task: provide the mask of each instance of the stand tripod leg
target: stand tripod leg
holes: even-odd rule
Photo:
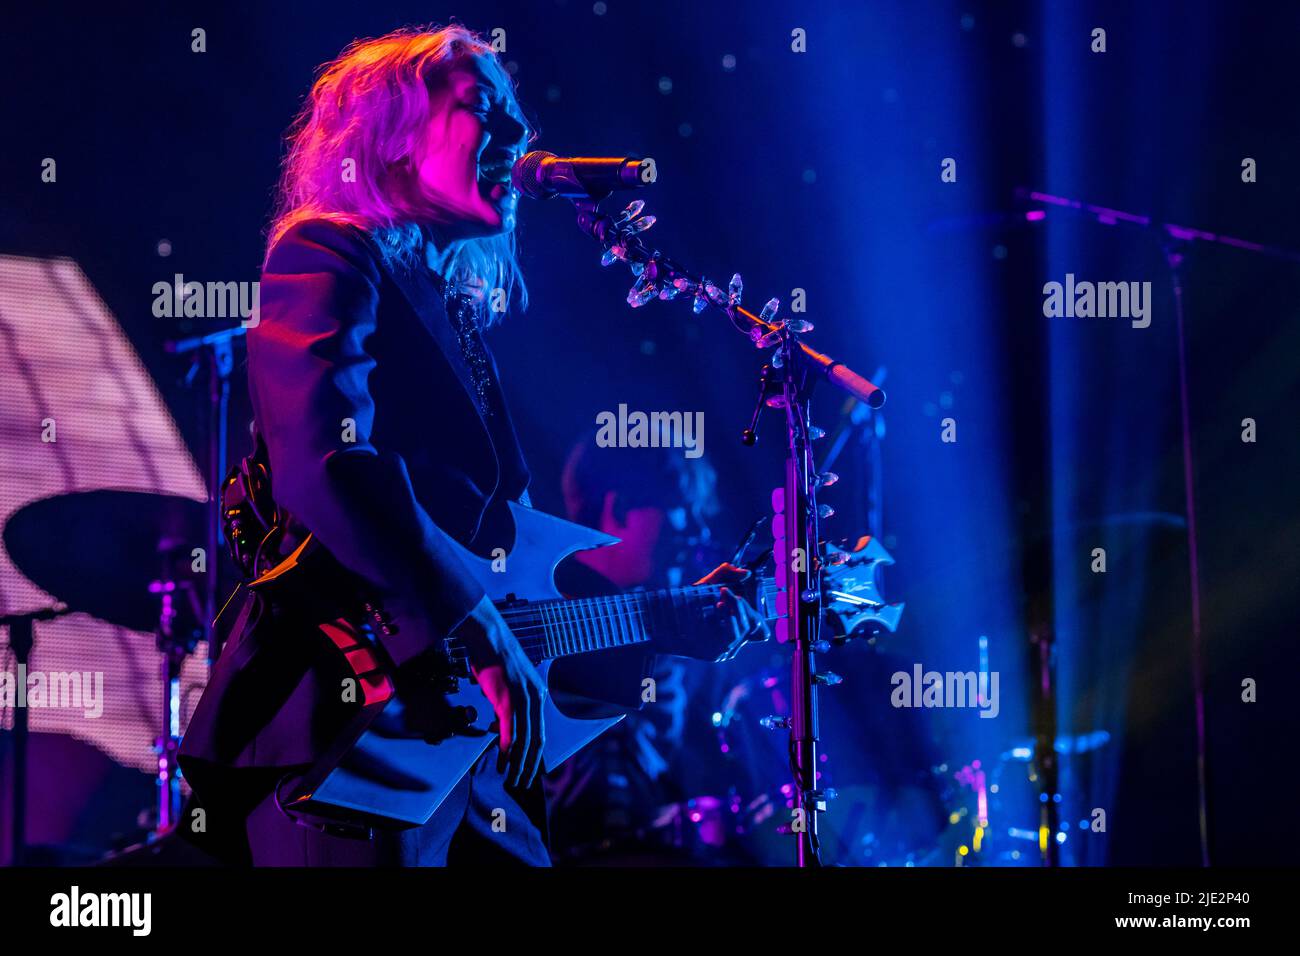
[[[25,864],[27,783],[29,730],[27,707],[14,707],[11,734],[11,810],[10,823],[11,843],[10,866],[20,866]],[[19,678],[25,681],[27,665],[34,642],[33,620],[29,617],[10,621],[9,644],[14,656]]]

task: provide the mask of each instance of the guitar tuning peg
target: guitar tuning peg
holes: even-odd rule
[[[817,512],[819,518],[831,518],[835,513],[833,507],[828,504],[822,504],[818,506]]]
[[[813,678],[815,682],[827,686],[835,686],[842,683],[842,677],[836,673],[827,671],[814,674]]]
[[[810,426],[808,430],[809,438],[811,440],[816,440],[824,438],[826,435],[825,429],[815,426]]]
[[[789,729],[789,718],[773,715],[769,715],[760,719],[759,724],[768,730]]]
[[[816,479],[816,485],[818,488],[829,487],[839,481],[839,475],[833,472],[827,471],[818,475]]]

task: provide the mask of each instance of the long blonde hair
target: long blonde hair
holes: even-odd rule
[[[386,262],[422,268],[430,211],[412,208],[402,177],[411,176],[413,154],[432,116],[430,92],[458,59],[482,54],[485,72],[501,87],[517,109],[513,84],[491,48],[478,34],[456,24],[444,27],[405,27],[378,38],[357,40],[321,69],[305,103],[286,135],[288,146],[276,192],[276,205],[269,231],[268,251],[285,232],[304,219],[323,219],[355,225],[372,235]],[[479,292],[479,321],[486,326],[498,313],[482,308],[484,290],[500,288],[523,309],[527,303],[527,293],[518,261],[513,229],[498,235],[465,241],[451,262],[447,279],[454,285]]]

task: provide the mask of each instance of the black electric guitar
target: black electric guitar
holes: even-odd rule
[[[312,768],[289,799],[288,806],[318,815],[363,826],[408,826],[424,824],[498,736],[491,728],[495,712],[479,687],[471,679],[464,647],[450,637],[441,712],[448,717],[445,733],[431,736],[410,732],[401,712],[405,706],[365,632],[339,622],[321,627],[349,661],[364,694],[359,715],[329,753]],[[719,585],[703,585],[567,600],[557,592],[552,575],[560,561],[577,551],[616,543],[616,538],[511,502],[516,538],[502,570],[494,570],[494,563],[460,548],[462,558],[493,601],[546,682],[554,659],[647,643],[654,635],[683,632],[690,617],[709,612],[718,600]],[[845,635],[861,628],[894,631],[904,605],[883,603],[875,585],[875,567],[894,561],[874,538],[862,538],[849,547],[827,546],[823,572],[825,600],[834,635]],[[544,705],[543,769],[551,771],[622,718],[618,716],[587,719],[565,715],[548,692]],[[756,577],[737,590],[756,584],[751,600],[766,619],[775,619],[785,602],[774,582]]]

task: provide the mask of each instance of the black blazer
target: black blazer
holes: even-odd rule
[[[274,498],[351,574],[359,577],[392,618],[389,634],[379,638],[399,666],[436,645],[465,618],[484,594],[447,543],[450,537],[471,548],[506,502],[524,496],[529,477],[491,359],[483,411],[436,278],[427,270],[385,265],[371,239],[360,229],[319,220],[293,226],[271,249],[260,283],[260,322],[248,331],[248,370],[255,420],[268,452]],[[287,767],[316,761],[352,714],[340,704],[341,660],[316,627],[293,608],[266,608],[229,636],[187,730],[179,762],[201,800],[210,807],[230,769]],[[589,660],[561,661],[552,671],[552,683],[594,699],[634,709],[640,705],[640,682],[652,663],[642,650],[630,647]]]

